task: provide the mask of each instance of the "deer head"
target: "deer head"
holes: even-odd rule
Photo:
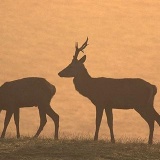
[[[86,59],[86,55],[85,55],[80,59],[78,61],[78,56],[80,52],[84,52],[83,53],[85,52],[83,51],[86,47],[88,44],[87,45],[88,40],[88,36],[87,39],[84,43],[79,49],[78,46],[78,42],[76,42],[75,47],[75,53],[73,57],[72,62],[64,69],[60,72],[57,74],[61,77],[75,77],[84,66],[83,63],[84,63]]]

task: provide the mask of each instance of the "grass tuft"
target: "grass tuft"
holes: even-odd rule
[[[93,141],[90,136],[84,137],[85,136],[74,135],[74,137],[64,137],[57,141],[53,140],[54,139],[44,137],[35,139],[28,137],[23,137],[19,139],[12,138],[2,139],[0,141],[1,145],[0,146],[0,160],[18,160],[16,159],[25,160],[53,160],[53,159],[57,160],[61,159],[68,160],[76,159],[101,160],[108,159],[121,160],[119,159],[126,160],[131,160],[135,159],[146,160],[155,160],[160,158],[160,143],[156,143],[152,145],[149,145],[143,142],[145,141],[141,139],[134,139],[124,138],[117,140],[116,144],[113,144],[108,141],[102,140],[97,141]]]

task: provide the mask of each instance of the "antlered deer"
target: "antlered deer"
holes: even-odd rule
[[[83,63],[84,63],[86,59],[86,54],[81,59],[77,59],[79,52],[84,50],[87,45],[88,37],[84,44],[78,49],[78,43],[76,43],[75,49],[75,54],[71,63],[64,69],[59,73],[59,77],[74,77],[73,82],[77,91],[84,96],[90,99],[92,103],[96,106],[96,128],[95,133],[94,140],[98,140],[98,134],[102,117],[103,111],[105,109],[106,114],[111,137],[111,142],[115,143],[115,140],[113,130],[113,118],[112,109],[135,109],[144,119],[148,124],[150,130],[148,144],[152,144],[153,135],[154,129],[154,120],[160,125],[160,117],[153,107],[153,103],[155,94],[156,94],[157,90],[156,86],[149,83],[141,79],[130,79],[132,78],[118,79],[106,78],[102,77],[98,78],[92,78],[89,74]]]
[[[40,125],[34,137],[38,137],[41,132],[47,121],[46,116],[46,114],[51,117],[55,124],[55,134],[54,139],[58,139],[59,119],[59,115],[53,111],[53,110],[50,105],[51,99],[54,95],[56,93],[56,89],[54,85],[50,84],[49,82],[42,78],[34,77],[28,77],[30,78],[25,78],[4,83],[0,88],[0,111],[2,110],[6,110],[6,115],[4,123],[4,127],[1,135],[1,139],[5,137],[6,130],[12,116],[13,113],[14,115],[14,119],[16,127],[17,133],[17,138],[21,137],[20,136],[19,127],[19,109],[23,107],[29,107],[38,106],[40,119]]]

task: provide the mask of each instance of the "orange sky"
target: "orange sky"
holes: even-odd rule
[[[143,0],[139,1],[132,0],[128,1],[124,0],[103,0],[99,1],[93,0],[84,1],[64,0],[57,1],[53,0],[42,0],[14,1],[8,0],[0,2],[0,48],[1,72],[0,83],[2,84],[7,81],[29,76],[37,76],[44,77],[56,86],[58,92],[53,99],[52,106],[59,114],[61,118],[61,132],[70,133],[76,133],[93,134],[94,130],[95,114],[95,108],[87,99],[78,94],[75,90],[71,79],[63,79],[58,77],[57,73],[69,64],[73,55],[75,42],[83,43],[87,36],[89,37],[89,45],[86,49],[87,60],[85,64],[90,74],[94,77],[100,76],[117,78],[134,77],[140,77],[160,88],[160,57],[159,53],[160,49],[160,12],[159,8],[160,4],[159,0]],[[147,139],[148,133],[148,127],[138,114],[133,111],[116,111],[114,113],[115,133],[116,137],[126,136],[135,137],[139,136]],[[39,119],[37,109],[22,109],[21,116],[21,133],[32,135],[39,125]],[[106,137],[110,134],[106,123],[106,119],[104,116],[100,132],[101,137]],[[51,135],[53,132],[53,126],[50,119],[42,135]],[[158,89],[155,101],[155,109],[160,112],[160,94]],[[7,131],[14,135],[15,128],[12,122]],[[158,126],[156,124],[155,138],[159,139],[160,137]],[[0,125],[2,126],[4,115],[4,111],[0,117]]]

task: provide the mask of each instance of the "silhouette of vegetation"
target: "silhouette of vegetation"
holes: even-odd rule
[[[151,84],[147,82],[142,79],[137,78],[133,79],[132,78],[118,79],[99,77],[101,78],[92,78],[85,67],[84,63],[86,59],[86,54],[78,60],[78,54],[84,50],[88,44],[88,38],[80,48],[78,48],[78,43],[76,43],[75,49],[75,53],[73,57],[72,62],[64,69],[59,73],[59,77],[74,77],[73,82],[77,91],[82,95],[90,99],[92,103],[96,106],[96,128],[95,133],[94,140],[98,140],[98,135],[102,117],[103,111],[105,110],[110,131],[111,141],[113,143],[115,143],[113,128],[113,118],[112,109],[133,109],[139,113],[142,117],[149,125],[149,135],[148,144],[152,144],[153,139],[154,125],[155,120],[160,126],[160,116],[155,110],[153,106],[154,99],[155,93],[156,95],[157,90],[156,86]]]
[[[16,159],[24,160],[55,160],[59,159],[68,160],[78,160],[82,159],[95,160],[108,159],[121,160],[119,159],[126,160],[138,160],[136,159],[144,160],[149,159],[147,160],[159,159],[160,155],[159,148],[160,148],[160,144],[158,143],[149,146],[144,143],[143,140],[128,140],[130,141],[122,140],[121,139],[115,144],[110,143],[103,140],[99,140],[98,143],[84,137],[80,139],[72,137],[69,139],[62,139],[58,141],[54,141],[53,139],[44,138],[32,139],[25,137],[18,139],[11,139],[13,138],[5,139],[1,139],[0,142],[1,143],[0,148],[0,160],[18,160]]]
[[[0,88],[0,110],[6,110],[6,115],[4,123],[4,127],[1,135],[1,139],[5,137],[6,130],[12,116],[14,113],[14,119],[16,127],[17,133],[17,138],[21,137],[20,136],[19,125],[19,109],[23,107],[30,107],[37,106],[39,110],[40,121],[40,125],[34,137],[38,137],[41,132],[47,121],[46,117],[46,113],[49,117],[51,117],[55,124],[55,139],[58,139],[59,119],[59,115],[53,111],[53,110],[50,105],[51,98],[53,97],[56,92],[56,90],[55,86],[49,83],[49,82],[42,78],[34,77],[28,77],[30,78],[25,78],[9,82],[4,83]]]

